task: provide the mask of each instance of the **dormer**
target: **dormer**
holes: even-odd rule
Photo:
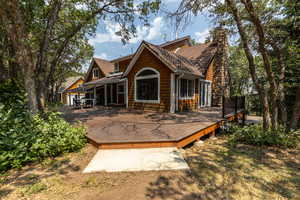
[[[99,79],[100,77],[100,72],[99,68],[93,68],[92,73],[92,79]]]
[[[114,72],[114,64],[106,60],[97,58],[93,58],[90,66],[86,75],[85,80],[87,82],[95,80],[100,79],[109,75],[113,72]]]
[[[119,62],[115,62],[117,63],[114,63],[114,73],[116,73],[120,72],[120,69]]]

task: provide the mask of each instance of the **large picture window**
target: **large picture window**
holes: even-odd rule
[[[151,68],[144,68],[136,74],[135,81],[135,101],[139,102],[158,103],[159,103],[159,95],[160,91],[159,83],[160,79],[159,76],[159,72]]]
[[[180,98],[183,99],[189,99],[194,98],[194,91],[195,89],[194,84],[194,80],[184,79],[180,79]]]

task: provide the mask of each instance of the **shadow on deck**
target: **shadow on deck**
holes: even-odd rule
[[[64,116],[69,122],[82,121],[87,126],[88,130],[87,138],[88,138],[90,142],[99,148],[104,149],[129,148],[143,148],[166,147],[183,147],[199,139],[205,135],[212,134],[227,120],[231,121],[237,118],[244,118],[244,113],[242,110],[235,115],[228,115],[223,119],[221,108],[213,108],[203,109],[197,112],[168,113],[146,112],[145,111],[129,110],[122,108],[107,108],[99,107],[94,109],[74,110],[67,111]]]

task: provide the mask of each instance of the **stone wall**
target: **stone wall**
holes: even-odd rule
[[[228,60],[228,56],[229,50],[227,34],[227,30],[226,30],[222,28],[216,28],[214,32],[213,41],[216,42],[217,46],[217,51],[215,55],[214,62],[213,76],[212,89],[212,105],[215,106],[221,106],[222,104],[222,97],[223,95],[228,97],[229,95],[229,81]]]

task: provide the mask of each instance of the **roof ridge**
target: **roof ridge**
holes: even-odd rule
[[[168,41],[158,45],[155,45],[156,46],[164,47],[174,43],[177,42],[182,41],[180,40],[189,39],[190,41],[191,37],[192,36],[188,35],[180,38],[176,38],[178,39]],[[129,54],[125,56],[122,56],[118,58],[108,61],[110,62],[115,61],[121,59],[128,58],[126,57],[131,58],[129,57],[134,56],[135,53],[131,53],[133,54]],[[151,44],[154,45],[154,44],[151,43],[144,40],[142,40],[141,43],[146,42]]]
[[[166,58],[162,58],[172,65],[174,65],[177,70],[178,67],[180,68],[184,67],[190,70],[187,71],[194,73],[200,73],[200,72],[196,66],[195,67],[193,61],[186,58],[171,51],[169,51],[157,45],[152,44],[148,42],[144,41],[145,44],[148,45],[149,48],[153,49],[153,47],[158,49],[161,52],[156,52],[160,57],[164,57]],[[176,66],[179,64],[180,66]],[[175,59],[177,60],[174,60]]]

